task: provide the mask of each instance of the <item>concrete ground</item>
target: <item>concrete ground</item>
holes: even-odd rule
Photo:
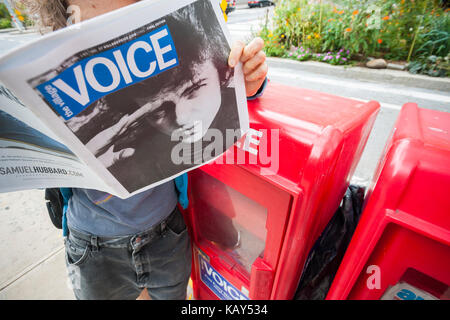
[[[2,257],[0,261],[0,299],[74,299],[74,295],[68,285],[64,256],[64,248],[61,230],[56,229],[50,221],[45,204],[43,190],[29,190],[16,192],[0,194],[0,250]]]

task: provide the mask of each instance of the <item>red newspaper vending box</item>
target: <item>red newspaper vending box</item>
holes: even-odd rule
[[[410,103],[403,106],[373,180],[376,184],[370,188],[363,213],[327,296],[327,299],[392,299],[403,300],[450,299],[450,113],[421,109],[416,104]]]
[[[361,155],[379,109],[378,102],[365,103],[308,90],[270,83],[262,97],[248,103],[251,130],[246,136],[215,161],[189,173],[189,207],[186,214],[193,242],[193,264],[192,279],[195,299],[291,299],[297,287],[308,252],[338,207]]]

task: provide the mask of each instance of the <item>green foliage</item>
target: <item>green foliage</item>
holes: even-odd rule
[[[299,48],[292,48],[292,50],[288,53],[286,53],[285,57],[300,61],[305,61],[309,60],[313,58],[313,53],[311,49],[301,47]]]
[[[286,45],[284,40],[282,39],[286,37],[285,36],[282,32],[280,35],[280,30],[277,30],[277,33],[273,34],[271,31],[266,28],[259,33],[259,36],[264,39],[265,43],[265,49],[264,47],[265,53],[269,56],[271,56],[280,57],[284,55],[286,51]]]
[[[10,16],[8,11],[6,7],[3,3],[0,3],[0,19],[10,19]]]
[[[447,15],[442,18],[430,22],[430,27],[427,32],[420,34],[419,37],[421,44],[416,51],[416,55],[421,56],[432,55],[441,56],[445,56],[449,52],[450,46],[450,17]]]
[[[4,18],[0,18],[0,29],[11,28],[11,20],[9,19]]]
[[[326,53],[320,54],[315,54],[313,55],[313,59],[319,61],[329,63],[333,65],[345,65],[350,63],[351,62],[350,57],[350,50],[343,48],[336,52],[332,52],[330,51]]]
[[[423,74],[435,77],[446,77],[450,76],[450,54],[445,57],[446,58],[433,55],[426,58],[423,58],[412,62],[408,65],[408,69],[411,73],[416,74]]]
[[[336,53],[342,48],[350,52],[349,56],[384,58],[394,60],[423,60],[430,56],[446,57],[449,53],[450,43],[450,26],[449,9],[445,9],[444,1],[438,0],[336,0],[332,1],[322,0],[285,0],[279,2],[274,13],[273,28],[269,29],[267,21],[259,34],[265,41],[268,55],[285,56],[289,55],[291,47],[300,47],[309,48],[316,54],[330,52]],[[341,64],[336,59],[329,59],[329,63]],[[285,53],[281,52],[283,45]]]
[[[7,9],[6,6],[2,3],[0,3],[0,29],[9,28],[13,27],[13,23],[12,23],[10,14]],[[19,2],[15,3],[15,13],[18,19],[21,21],[23,25],[28,26],[32,26],[33,23],[25,13],[25,5]]]
[[[10,28],[11,26],[11,21],[9,13],[6,7],[2,2],[0,5],[0,29]]]

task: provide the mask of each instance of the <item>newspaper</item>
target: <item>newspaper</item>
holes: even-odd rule
[[[246,133],[249,127],[242,65],[233,69],[228,67],[227,61],[230,50],[230,37],[217,0],[177,0],[173,1],[147,0],[114,11],[46,35],[1,57],[0,62],[0,192],[37,188],[60,187],[76,187],[100,190],[124,198],[154,187],[213,160],[222,154]]]

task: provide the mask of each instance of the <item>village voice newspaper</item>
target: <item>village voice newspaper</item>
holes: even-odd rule
[[[232,70],[227,63],[230,50],[230,37],[217,0],[146,0],[48,34],[7,54],[0,58],[0,192],[37,188],[72,187],[95,189],[124,198],[153,187],[217,158],[245,134],[249,127],[243,74],[241,64]]]

